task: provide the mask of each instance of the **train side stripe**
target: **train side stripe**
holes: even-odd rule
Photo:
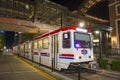
[[[61,59],[75,59],[72,57],[58,57]]]
[[[34,52],[34,55],[39,55],[39,52]]]
[[[74,59],[74,54],[60,54],[59,57],[61,59]]]
[[[74,57],[74,54],[67,54],[63,53],[65,54],[60,54],[60,56],[65,56]]]
[[[45,52],[41,52],[41,56],[45,56],[49,57],[50,56],[49,53]]]

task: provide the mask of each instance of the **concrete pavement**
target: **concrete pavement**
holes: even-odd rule
[[[40,71],[33,67],[28,64],[27,64],[23,62],[19,59],[13,55],[2,55],[0,52],[0,80],[56,80],[56,78],[52,77],[52,76],[47,74],[47,73]]]

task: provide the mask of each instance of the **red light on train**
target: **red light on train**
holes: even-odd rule
[[[88,33],[91,33],[92,32],[91,29],[88,29]]]

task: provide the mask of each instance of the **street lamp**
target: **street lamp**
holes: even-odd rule
[[[95,30],[95,34],[99,34],[101,32],[97,30],[96,32]]]
[[[84,27],[85,25],[85,23],[84,22],[80,22],[79,25],[79,27]]]
[[[29,9],[29,5],[26,5],[26,9]]]
[[[4,49],[6,49],[6,46],[4,46]]]
[[[6,33],[4,31],[0,31],[1,35],[2,34]]]
[[[15,36],[18,36],[17,32],[16,34],[15,32]]]

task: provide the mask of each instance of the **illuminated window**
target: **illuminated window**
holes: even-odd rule
[[[25,45],[25,49],[28,49],[28,45],[26,43]]]
[[[21,45],[20,48],[22,51],[24,49],[24,45]]]
[[[42,40],[39,40],[38,45],[39,45],[39,49],[42,49]]]
[[[28,49],[31,49],[31,44],[28,44]]]
[[[116,15],[120,15],[120,4],[119,4],[117,5],[116,6]]]
[[[48,49],[49,45],[49,44],[48,40],[49,42],[48,38],[44,38],[46,39],[43,39],[43,47],[44,49]]]
[[[35,41],[34,44],[34,49],[37,49],[37,41]]]

